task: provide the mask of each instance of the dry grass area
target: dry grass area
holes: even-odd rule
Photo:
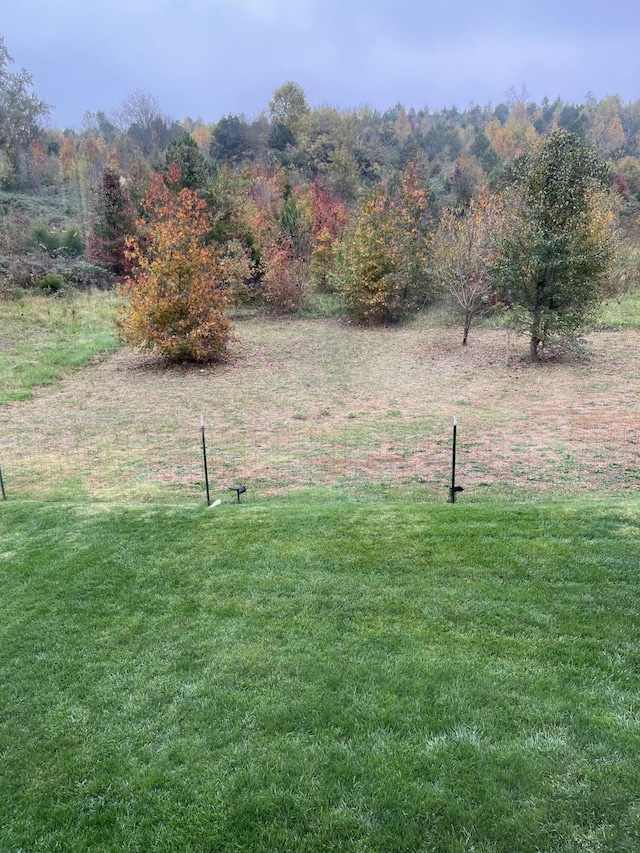
[[[458,418],[458,481],[465,486],[465,500],[491,493],[611,493],[635,490],[640,483],[639,461],[640,359],[637,330],[593,332],[584,357],[534,365],[525,361],[526,341],[502,330],[473,329],[468,348],[461,346],[459,329],[432,327],[421,321],[405,328],[356,329],[336,320],[246,320],[238,321],[235,354],[228,364],[203,368],[167,367],[150,357],[124,350],[39,392],[34,399],[0,407],[0,462],[9,492],[27,497],[77,496],[140,499],[202,494],[200,415],[205,417],[211,483],[214,494],[239,481],[248,484],[248,498],[310,486],[368,489],[377,484],[445,500],[449,480],[452,415]]]

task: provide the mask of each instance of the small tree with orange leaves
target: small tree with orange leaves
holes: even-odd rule
[[[310,264],[311,274],[319,291],[324,292],[331,292],[332,287],[330,276],[334,269],[338,244],[347,226],[349,219],[349,211],[345,202],[332,193],[325,185],[320,178],[316,177],[309,190],[311,203],[313,245],[310,258]]]
[[[179,170],[173,167],[166,179],[156,175],[145,198],[143,219],[137,224],[140,236],[128,239],[129,256],[135,265],[134,273],[120,285],[120,292],[129,298],[121,319],[121,336],[130,343],[174,361],[218,361],[226,356],[231,336],[230,323],[224,312],[230,301],[228,292],[250,273],[245,251],[236,243],[207,245],[206,238],[214,224],[206,203],[190,189],[178,190]]]

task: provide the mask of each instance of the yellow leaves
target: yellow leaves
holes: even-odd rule
[[[522,154],[530,151],[535,147],[538,137],[537,133],[526,110],[514,109],[503,126],[496,118],[488,124],[485,130],[486,135],[501,160],[509,161]]]
[[[364,198],[349,230],[343,246],[342,292],[347,304],[360,319],[371,322],[385,322],[397,319],[419,302],[424,302],[427,255],[427,240],[422,222],[427,208],[428,193],[419,180],[416,170],[409,166],[401,176],[399,186],[384,186],[373,191]]]

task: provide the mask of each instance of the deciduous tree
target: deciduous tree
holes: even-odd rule
[[[416,166],[412,165],[401,175],[396,186],[379,187],[369,193],[356,213],[343,243],[341,279],[343,296],[348,307],[359,320],[371,323],[395,322],[427,299],[427,259],[428,191],[418,178]]]
[[[0,154],[4,153],[7,161],[2,176],[6,183],[18,178],[20,152],[26,151],[31,142],[40,134],[41,122],[52,111],[50,106],[33,92],[33,78],[24,68],[13,74],[8,67],[14,62],[5,45],[4,38],[0,35]]]
[[[334,269],[336,250],[339,242],[349,221],[349,212],[346,204],[329,190],[321,179],[317,178],[312,184],[309,190],[311,201],[313,246],[310,259],[310,270],[316,285],[320,291],[330,291],[329,276]]]
[[[582,327],[601,298],[603,284],[614,255],[613,215],[606,203],[608,169],[594,151],[573,134],[564,130],[557,130],[541,144],[535,154],[521,158],[514,168],[515,181],[508,202],[516,214],[501,242],[500,255],[493,268],[497,290],[511,308],[514,317],[529,333],[531,358],[535,360],[553,335],[575,332]]]
[[[272,120],[283,123],[295,130],[299,123],[310,111],[304,91],[300,85],[289,80],[275,90],[269,103],[269,109]]]
[[[121,285],[121,290],[128,298],[128,306],[121,322],[122,336],[132,344],[157,353],[171,360],[214,361],[225,358],[230,340],[230,322],[224,313],[230,302],[229,292],[236,282],[249,274],[248,260],[238,244],[207,244],[206,237],[212,228],[211,216],[206,204],[195,192],[186,188],[178,190],[179,170],[173,167],[166,181],[156,175],[145,201],[145,220],[138,225],[146,231],[143,238],[133,237],[128,242],[130,254],[135,266],[134,274]]]
[[[450,296],[462,311],[464,316],[463,345],[467,344],[471,324],[475,316],[490,305],[492,299],[491,270],[497,256],[499,236],[504,226],[504,207],[501,196],[491,197],[485,190],[478,200],[472,200],[466,209],[445,209],[442,214],[434,238],[431,266],[432,276],[440,291]]]
[[[169,117],[162,114],[158,100],[152,95],[136,90],[125,99],[121,106],[114,114],[113,118],[116,125],[142,152],[146,157],[155,158],[164,150],[171,141],[180,137],[183,131],[179,123]]]

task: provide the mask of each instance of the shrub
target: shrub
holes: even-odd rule
[[[62,277],[67,285],[80,289],[86,289],[97,288],[101,290],[106,290],[114,287],[114,278],[102,266],[88,262],[83,258],[72,257],[68,258],[62,257],[54,262],[52,271]]]
[[[6,274],[6,277],[12,288],[22,290],[30,290],[36,288],[39,282],[49,271],[50,262],[42,263],[40,261],[27,258],[10,258]]]
[[[60,239],[56,233],[50,230],[43,223],[37,223],[32,226],[31,231],[25,243],[25,251],[30,252],[39,251],[47,254],[51,257],[55,257],[60,247],[61,243]]]
[[[207,245],[206,238],[212,227],[210,212],[196,193],[186,188],[176,193],[174,181],[167,183],[158,175],[148,192],[145,204],[146,221],[138,224],[147,231],[144,239],[129,238],[131,259],[135,262],[135,273],[120,285],[120,292],[130,299],[121,320],[121,334],[132,344],[172,360],[210,361],[225,358],[230,337],[230,323],[224,313],[229,304],[229,294],[235,283],[249,276],[249,267],[246,256],[238,254],[235,248]]]
[[[25,251],[30,252],[43,252],[53,258],[63,255],[76,257],[85,254],[85,244],[79,228],[69,227],[61,237],[41,223],[37,223],[32,226],[31,231],[25,243]]]
[[[268,247],[265,265],[266,269],[263,291],[265,300],[273,311],[280,313],[295,313],[302,308],[305,298],[305,284],[304,265],[302,259],[296,256],[288,238],[282,237],[274,246]]]
[[[6,195],[0,207],[0,252],[4,255],[18,255],[22,253],[25,240],[25,234],[28,233],[31,218],[28,211],[23,206],[19,197]]]
[[[61,276],[52,273],[42,277],[38,283],[39,289],[45,293],[54,294],[60,292],[64,286],[64,281]]]
[[[85,252],[85,243],[79,228],[69,228],[65,231],[57,254],[62,254],[75,257],[82,256]]]

